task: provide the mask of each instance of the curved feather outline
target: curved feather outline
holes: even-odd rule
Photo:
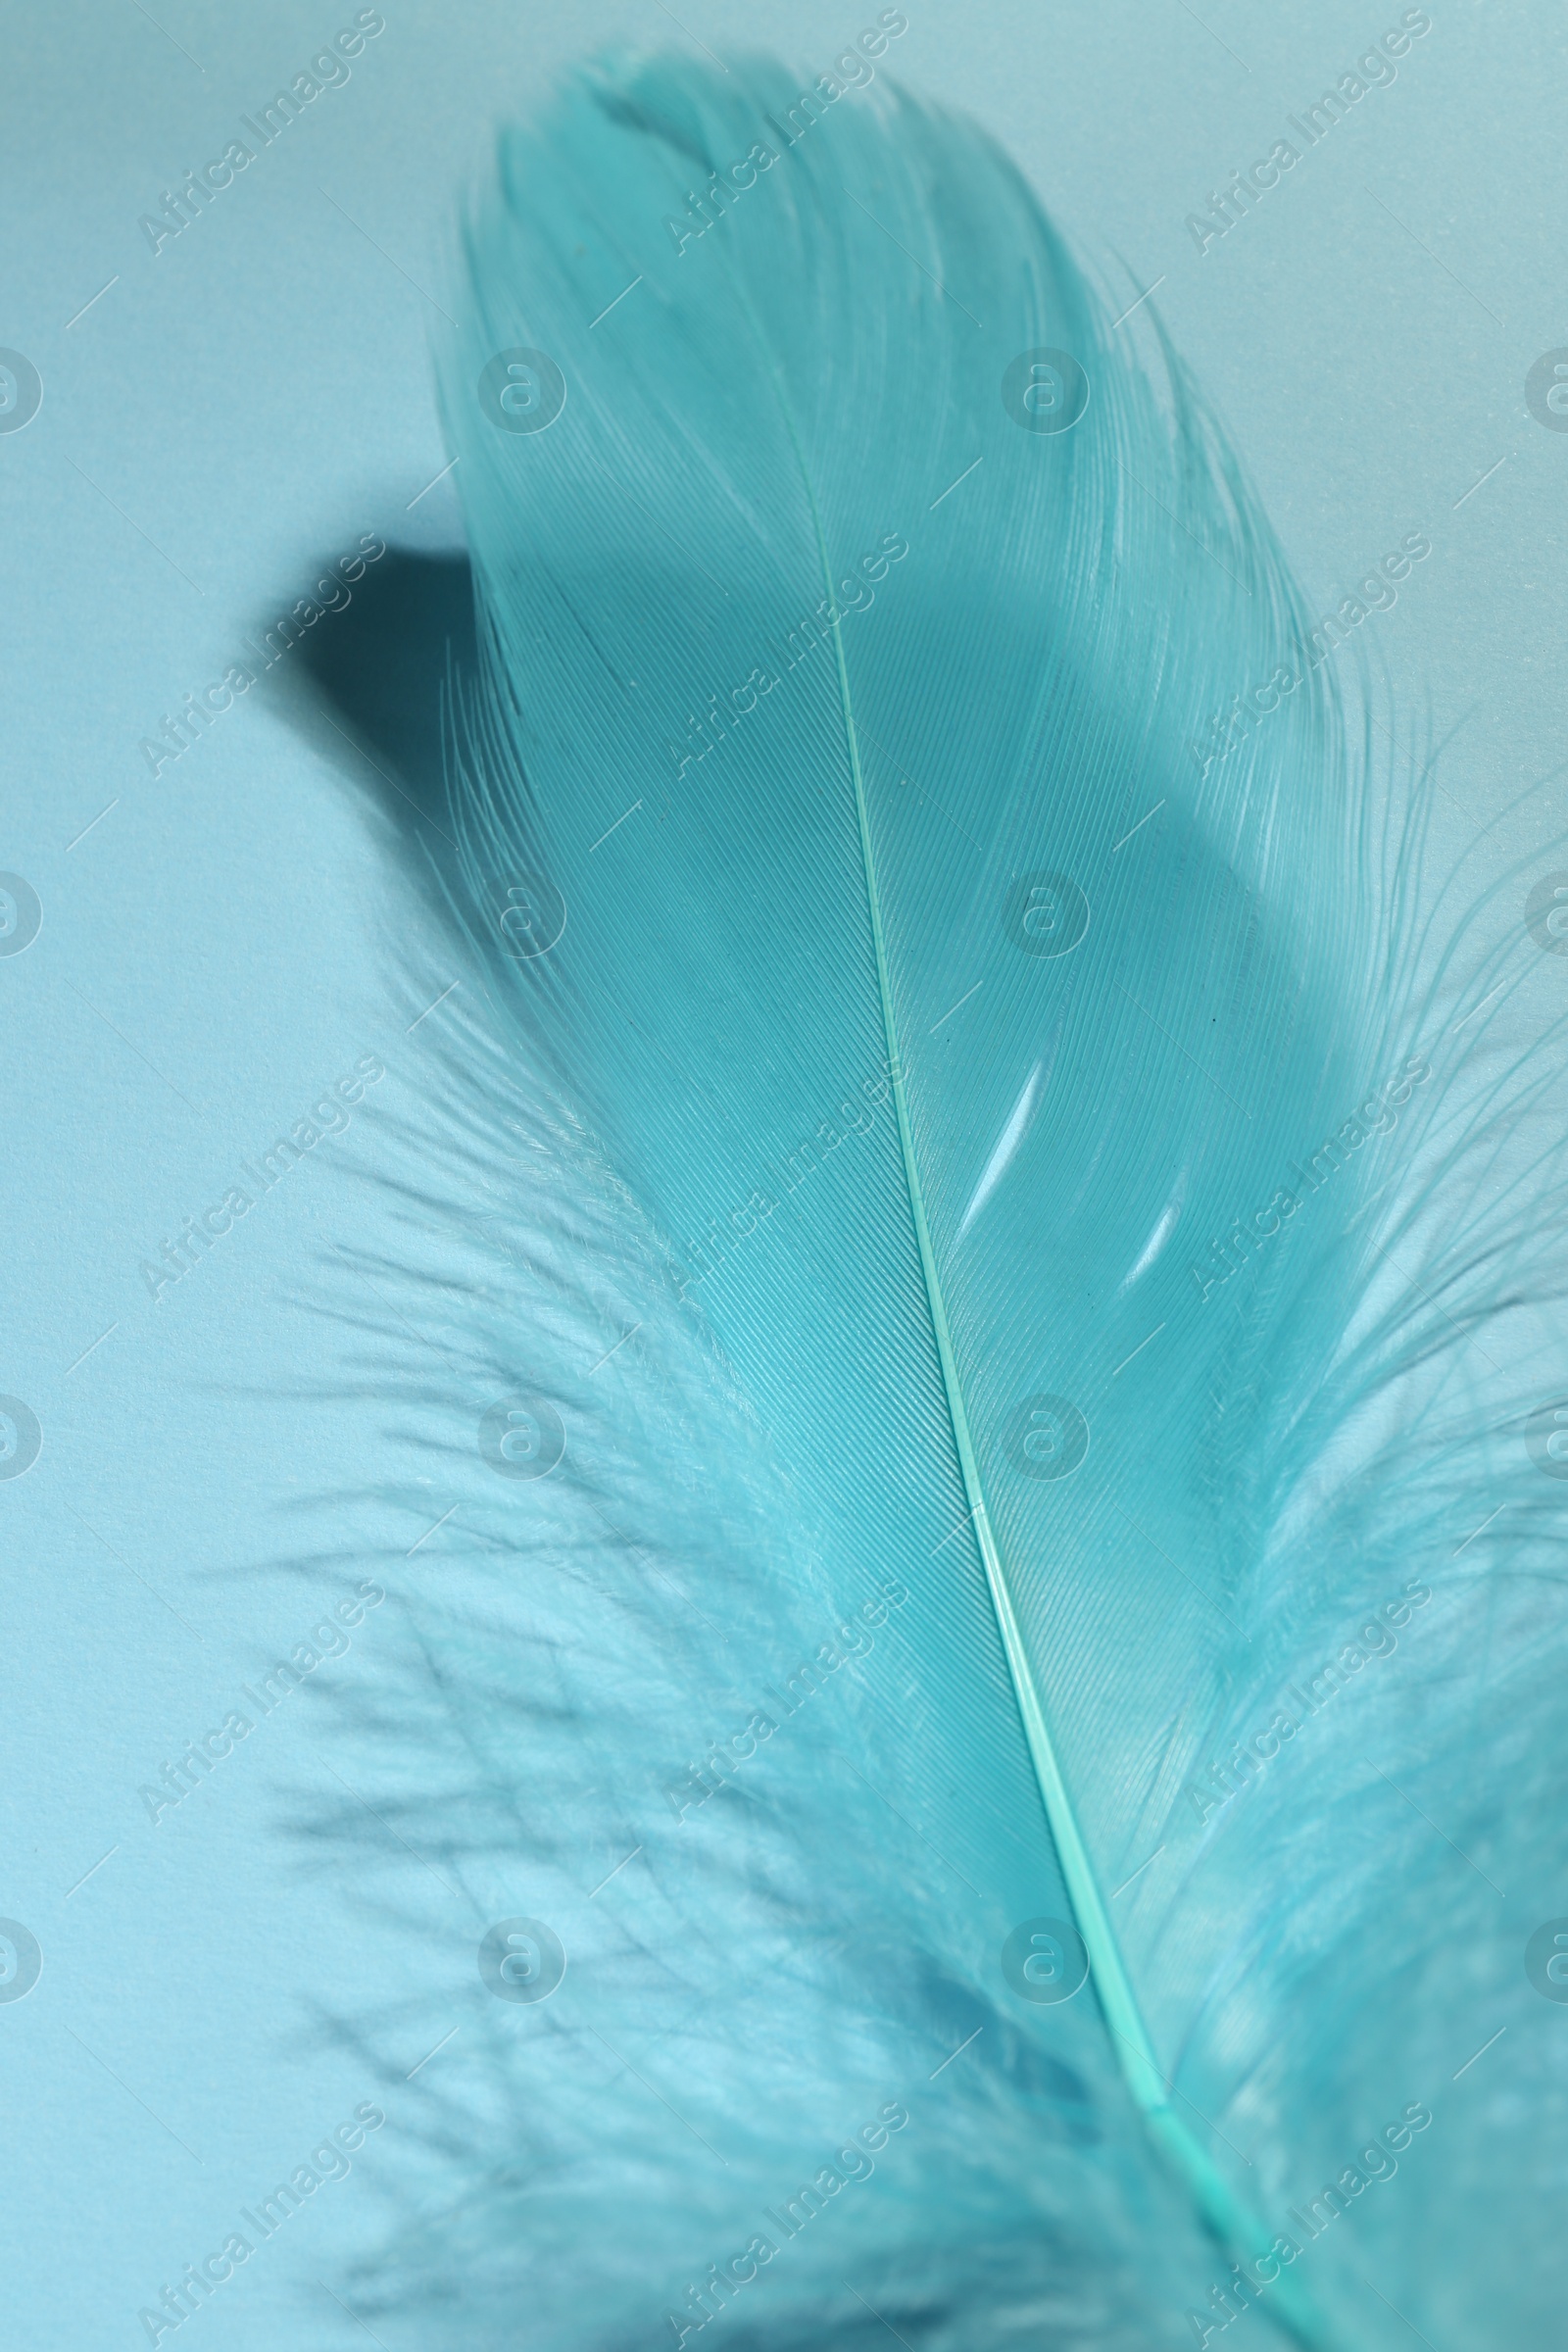
[[[506,739],[506,727],[500,727],[499,732],[499,739],[496,739],[496,745],[490,748],[498,748],[502,755],[501,763],[504,767],[508,762],[507,753],[514,753],[514,746],[508,746]],[[1349,939],[1344,942],[1353,946],[1356,954],[1356,971],[1365,971],[1367,976],[1371,976],[1371,971],[1366,971],[1366,958],[1363,955],[1361,944],[1353,939]],[[475,876],[484,878],[484,874],[489,868],[489,860],[480,856],[475,862]],[[1227,1463],[1227,1460],[1234,1460],[1234,1446],[1229,1457],[1225,1451],[1225,1446],[1220,1446],[1215,1450],[1215,1458],[1218,1458],[1218,1463]],[[1365,834],[1369,819],[1360,812],[1355,821],[1361,825],[1361,847],[1366,847],[1366,840],[1362,840]],[[1333,1417],[1330,1412],[1319,1417],[1324,1428],[1330,1428],[1333,1423]],[[503,820],[503,830],[506,830],[506,812],[501,809],[496,809],[496,813],[500,813]],[[865,808],[865,795],[860,794],[860,811]],[[1245,782],[1242,788],[1242,798],[1246,798],[1246,791],[1250,789]],[[839,659],[842,659],[842,637],[839,637]],[[479,778],[479,788],[484,789],[484,778]],[[820,534],[818,534],[818,560],[820,560]],[[522,770],[526,775],[526,762],[522,762]],[[647,116],[644,116],[644,127],[647,127]],[[475,781],[471,774],[467,781]],[[884,995],[886,995],[886,983],[884,983]],[[906,1114],[906,1125],[909,1123]],[[1346,1253],[1340,1253],[1341,1259]],[[1371,1362],[1371,1357],[1368,1357],[1368,1362]],[[1340,1411],[1343,1411],[1343,1406],[1340,1406]]]
[[[1122,2077],[1154,2147],[1192,2196],[1198,2215],[1219,2242],[1237,2254],[1263,2236],[1172,2104],[1122,1952],[1111,1926],[1029,1658],[1012,1590],[988,1505],[919,1172],[905,1067],[899,1042],[873,839],[833,570],[816,491],[789,401],[744,281],[730,269],[728,289],[747,318],[758,356],[768,378],[807,502],[834,651],[839,715],[851,776],[888,1073],[895,1102],[902,1167],[958,1473],[1040,1798],[1074,1912],[1091,1958],[1096,1985]],[[489,740],[475,760],[462,762],[459,800],[482,810],[479,832],[467,832],[470,884],[479,900],[492,856],[474,852],[477,842],[506,829],[509,813],[491,778],[520,761],[507,742],[509,687],[502,687],[497,706],[476,714],[477,734]],[[1297,2279],[1285,2273],[1268,2306],[1276,2326],[1313,2352],[1329,2340]],[[598,86],[607,115],[711,167],[698,149],[636,102],[621,98],[612,84]]]

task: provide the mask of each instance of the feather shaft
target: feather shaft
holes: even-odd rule
[[[1090,1972],[1127,2088],[1158,2153],[1191,2194],[1206,2227],[1226,2250],[1242,2256],[1267,2242],[1262,2225],[1254,2221],[1172,2103],[1102,1892],[1033,1673],[1003,1556],[992,1526],[923,1196],[897,1024],[869,813],[832,565],[814,488],[789,407],[768,355],[766,368],[802,475],[828,603],[839,692],[854,792],[887,1059],[906,1190],[955,1446],[974,1532],[1040,1794],[1074,1914],[1090,1958]],[[1329,2339],[1305,2291],[1282,2269],[1271,2314],[1282,2332],[1307,2352],[1328,2352]]]

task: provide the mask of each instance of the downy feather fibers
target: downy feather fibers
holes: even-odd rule
[[[476,657],[451,669],[435,891],[466,958],[438,1094],[408,1128],[408,1263],[373,1269],[398,1312],[368,1318],[365,1377],[427,1465],[406,1494],[411,1537],[451,1496],[440,1541],[398,1571],[420,1641],[381,1702],[381,1814],[441,1876],[421,1928],[461,2056],[396,2087],[428,2145],[423,2200],[355,2302],[394,2341],[580,2352],[1081,2346],[1529,2347],[1554,2340],[1565,2029],[1519,1957],[1552,1901],[1564,1748],[1556,1494],[1522,1432],[1553,1380],[1561,1024],[1513,1046],[1505,1016],[1530,950],[1509,886],[1458,917],[1422,857],[1427,761],[1354,717],[1218,424],[1143,310],[1115,323],[1014,168],[973,124],[889,88],[665,60],[589,70],[501,147],[466,232],[463,319],[440,364],[476,594]],[[543,1922],[565,1960],[548,1999],[493,1998],[474,1952],[495,1922]]]

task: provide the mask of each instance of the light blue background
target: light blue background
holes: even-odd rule
[[[656,0],[584,7],[386,5],[386,32],[193,226],[154,258],[135,222],[356,13],[304,7],[96,0],[12,26],[0,158],[9,245],[0,342],[28,354],[46,384],[40,416],[0,444],[6,576],[4,867],[26,875],[45,906],[36,944],[0,964],[10,1185],[0,1388],[29,1401],[46,1433],[37,1466],[0,1491],[6,1821],[0,1901],[44,1946],[38,1988],[0,2010],[11,2339],[32,2352],[95,2352],[145,2341],[134,2315],[375,2088],[366,2063],[317,2016],[387,2008],[420,1967],[338,1878],[310,1871],[286,1823],[332,1781],[310,1702],[292,1700],[156,1829],[136,1791],[360,1576],[369,1524],[340,1497],[380,1466],[369,1417],[322,1396],[337,1342],[310,1302],[331,1247],[370,1244],[388,1213],[373,1182],[388,1115],[418,1099],[429,1028],[407,1035],[409,965],[440,952],[348,790],[355,757],[270,681],[154,782],[137,741],[367,531],[431,548],[459,535],[450,483],[410,504],[444,465],[427,354],[456,297],[447,260],[456,195],[486,164],[491,124],[589,47],[685,38]],[[1220,0],[975,8],[914,1],[888,69],[988,122],[1123,302],[1160,278],[1153,302],[1241,449],[1316,610],[1413,529],[1435,552],[1360,635],[1389,674],[1383,712],[1402,746],[1460,728],[1442,771],[1441,847],[1455,857],[1480,835],[1475,885],[1557,829],[1568,437],[1543,431],[1522,401],[1530,363],[1568,337],[1563,22],[1554,8],[1434,0],[1432,31],[1249,220],[1200,257],[1182,220],[1402,14],[1362,0],[1270,7]],[[364,2344],[364,2330],[319,2285],[375,2243],[385,2183],[414,2157],[397,2117],[219,2296],[200,2321],[212,2352]],[[137,1266],[366,1053],[389,1067],[361,1108],[155,1307]],[[681,0],[681,24],[712,50],[773,44],[816,72],[875,11],[837,0]],[[318,1679],[371,1684],[397,1638],[397,1590]]]

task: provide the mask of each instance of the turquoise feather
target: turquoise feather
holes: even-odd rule
[[[1383,819],[1324,675],[1280,649],[1310,644],[1307,617],[1217,430],[1168,353],[1151,373],[1080,275],[1014,170],[974,127],[904,97],[819,82],[813,120],[779,68],[655,65],[585,74],[531,130],[510,134],[466,238],[467,314],[441,369],[478,592],[482,675],[455,701],[451,787],[464,920],[492,980],[523,1096],[557,1104],[531,1172],[558,1305],[510,1339],[568,1431],[550,1522],[490,1512],[498,1542],[549,1558],[567,1517],[614,1586],[614,1606],[551,1601],[549,1720],[493,1691],[477,1715],[492,1776],[556,1791],[518,1849],[543,1874],[630,1830],[656,1881],[612,1958],[566,1981],[534,2055],[559,2101],[596,2042],[628,2067],[604,2096],[617,2151],[578,2145],[496,2234],[522,2233],[542,2343],[687,2342],[727,2316],[748,2344],[897,2333],[911,2344],[1208,2342],[1247,2310],[1313,2351],[1386,2340],[1387,2312],[1291,2212],[1292,2151],[1382,2125],[1383,2060],[1429,2044],[1355,2029],[1312,1988],[1345,1925],[1292,1900],[1300,1856],[1275,1805],[1213,1771],[1320,1629],[1386,1603],[1409,1627],[1446,1497],[1419,1484],[1333,1478],[1358,1409],[1415,1357],[1397,1316],[1365,1335],[1373,1129],[1409,1139],[1429,1075],[1405,898],[1382,910]],[[899,2181],[786,2238],[776,2217],[805,2160],[883,2086],[902,2034],[926,2111]],[[776,1680],[828,1608],[889,1629],[789,1749]],[[592,1399],[561,1323],[597,1284],[643,1337]],[[684,1543],[722,1658],[633,1569]],[[687,1759],[751,1698],[755,1764],[702,1775]],[[1072,1936],[1007,1941],[1043,1919],[1076,1928],[1090,1974],[1070,1999],[1037,1998],[1074,1959]],[[694,2283],[758,2230],[779,2241],[743,2283]],[[1333,2047],[1347,2034],[1377,2098],[1363,2122]],[[609,2198],[625,2259],[588,2253]],[[682,1677],[710,1692],[682,1732]]]

